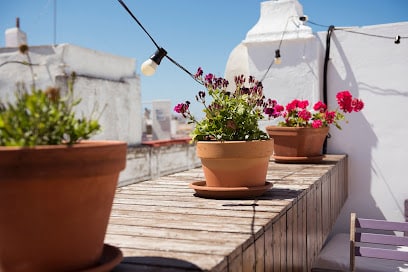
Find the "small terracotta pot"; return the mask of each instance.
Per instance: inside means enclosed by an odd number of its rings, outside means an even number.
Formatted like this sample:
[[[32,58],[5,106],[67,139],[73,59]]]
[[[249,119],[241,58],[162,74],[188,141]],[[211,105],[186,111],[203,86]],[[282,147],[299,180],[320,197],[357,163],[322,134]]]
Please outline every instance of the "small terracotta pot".
[[[104,240],[120,171],[125,168],[127,146],[126,142],[104,141],[90,141],[68,147],[63,145],[53,146],[40,146],[32,148],[0,147],[0,271],[6,272],[51,271],[81,271],[93,267],[99,263],[104,246]]]
[[[268,134],[274,141],[274,157],[283,160],[286,158],[293,161],[300,160],[308,161],[309,160],[320,160],[323,158],[322,153],[322,147],[329,130],[329,127],[317,128],[291,127],[267,126],[266,130]]]
[[[266,181],[266,176],[269,160],[273,152],[273,143],[270,139],[263,141],[226,141],[222,142],[214,141],[201,141],[197,142],[197,155],[201,160],[206,182],[206,186],[213,187],[249,187],[264,186]]]

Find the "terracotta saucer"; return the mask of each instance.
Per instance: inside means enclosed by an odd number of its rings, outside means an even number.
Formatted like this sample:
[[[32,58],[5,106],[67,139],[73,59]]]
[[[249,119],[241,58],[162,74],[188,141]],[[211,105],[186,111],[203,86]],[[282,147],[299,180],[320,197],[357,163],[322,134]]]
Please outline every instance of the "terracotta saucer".
[[[224,199],[243,198],[247,198],[260,196],[266,192],[270,188],[274,185],[270,182],[266,182],[264,186],[248,187],[210,187],[206,186],[206,181],[197,181],[189,184],[189,187],[196,191],[196,195],[201,197],[208,198]]]
[[[313,156],[307,157],[291,157],[279,156],[273,155],[272,157],[276,163],[313,163],[320,162],[324,157],[324,155]]]
[[[110,271],[123,260],[123,255],[120,249],[111,245],[107,244],[104,244],[103,252],[98,264],[94,267],[87,269],[79,271],[82,272],[106,272]]]

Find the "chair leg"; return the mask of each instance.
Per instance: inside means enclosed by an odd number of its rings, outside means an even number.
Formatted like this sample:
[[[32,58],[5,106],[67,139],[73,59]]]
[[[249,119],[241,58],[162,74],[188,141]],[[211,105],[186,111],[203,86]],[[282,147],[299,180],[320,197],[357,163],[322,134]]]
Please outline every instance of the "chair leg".
[[[355,272],[355,234],[356,228],[355,224],[356,220],[356,213],[351,213],[350,220],[350,270],[351,272]]]

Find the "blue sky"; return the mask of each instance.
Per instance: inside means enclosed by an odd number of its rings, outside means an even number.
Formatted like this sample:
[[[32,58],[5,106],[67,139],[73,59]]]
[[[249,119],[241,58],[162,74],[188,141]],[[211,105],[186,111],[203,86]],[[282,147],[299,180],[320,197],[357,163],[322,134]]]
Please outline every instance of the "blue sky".
[[[194,74],[199,65],[206,71],[222,76],[230,52],[245,38],[246,34],[259,19],[261,0],[208,0],[204,1],[184,0],[123,0],[160,46],[164,47],[170,56]],[[27,33],[29,45],[46,45],[55,43],[69,43],[117,55],[136,59],[136,72],[140,74],[140,66],[155,50],[155,46],[116,0],[0,0],[0,29],[3,33],[0,37],[0,47],[5,45],[4,30],[15,26],[15,18],[19,16],[21,29]],[[304,11],[311,21],[324,25],[347,26],[360,26],[408,21],[408,0],[300,0]],[[171,99],[172,105],[187,100],[194,101],[194,95],[202,88],[184,72],[165,58],[154,76],[148,77],[141,75],[142,100],[146,102],[156,99]],[[54,3],[56,3],[56,35],[54,35]],[[314,31],[326,31],[326,28],[310,25]],[[408,33],[400,33],[401,36],[408,36]]]

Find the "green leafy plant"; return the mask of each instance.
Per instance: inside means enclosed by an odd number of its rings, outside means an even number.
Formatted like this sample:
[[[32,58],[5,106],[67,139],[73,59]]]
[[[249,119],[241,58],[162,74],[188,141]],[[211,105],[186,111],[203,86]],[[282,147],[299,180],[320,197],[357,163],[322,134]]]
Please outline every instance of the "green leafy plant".
[[[26,146],[66,144],[70,145],[89,138],[93,135],[100,131],[100,125],[97,119],[83,117],[78,119],[72,109],[80,103],[80,99],[73,99],[73,89],[75,78],[74,72],[68,80],[68,94],[61,98],[59,88],[51,87],[44,91],[35,88],[34,80],[30,93],[23,83],[17,84],[17,89],[15,93],[15,102],[11,102],[5,103],[0,100],[0,146]],[[27,46],[20,50],[23,54],[27,54]],[[31,66],[30,61],[22,64]]]
[[[203,111],[205,115],[202,120],[197,120],[192,114],[189,109],[190,103],[189,101],[176,105],[174,111],[181,114],[190,123],[194,123],[195,127],[191,134],[193,141],[209,141],[213,140],[222,141],[241,141],[264,140],[270,139],[268,134],[261,130],[258,125],[258,121],[264,119],[265,116],[274,117],[276,101],[270,99],[266,99],[263,93],[263,88],[261,83],[251,76],[247,79],[242,75],[235,77],[235,90],[231,92],[227,90],[229,83],[226,79],[217,77],[212,74],[203,75],[203,70],[199,67],[194,77],[205,86],[207,92],[200,90],[195,99],[204,106]],[[208,92],[211,101],[206,101]]]
[[[73,100],[68,96],[60,98],[58,88],[49,88],[45,91],[39,90],[33,90],[28,93],[23,84],[19,84],[16,93],[16,99],[15,103],[0,104],[0,146],[28,146],[45,145],[72,144],[76,143],[84,139],[88,139],[101,129],[97,120],[93,119],[80,118],[76,118],[73,108],[79,104],[80,100]],[[72,88],[69,93],[72,94]]]

